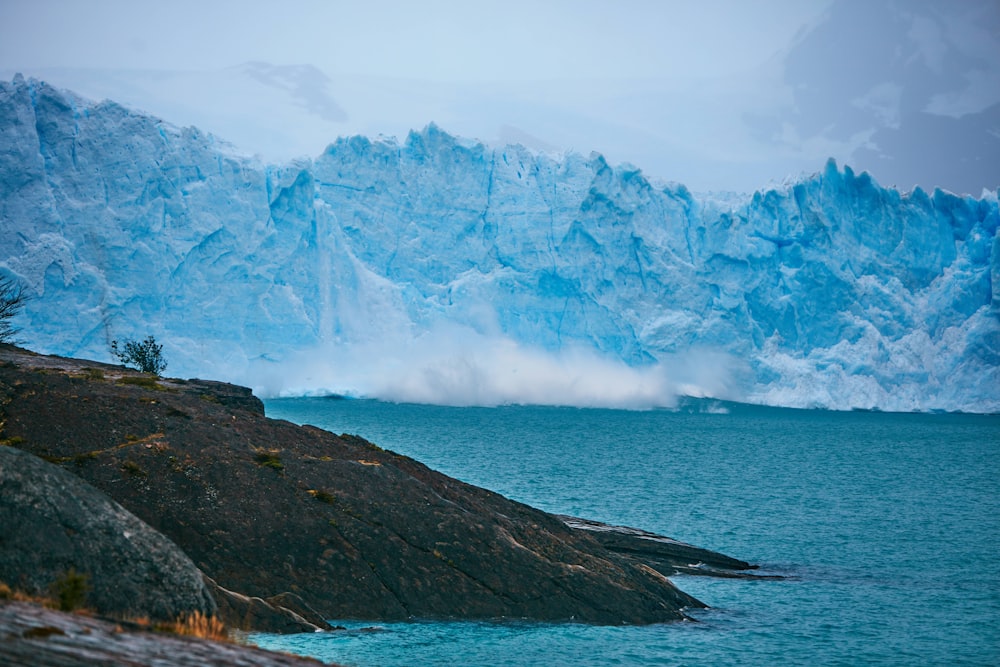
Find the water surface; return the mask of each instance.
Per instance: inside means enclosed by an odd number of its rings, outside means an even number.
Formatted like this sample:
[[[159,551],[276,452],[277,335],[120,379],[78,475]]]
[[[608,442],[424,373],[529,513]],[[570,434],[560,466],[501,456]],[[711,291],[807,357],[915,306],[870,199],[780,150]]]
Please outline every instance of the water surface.
[[[742,558],[791,576],[785,581],[738,581],[675,576],[675,583],[713,607],[695,614],[701,622],[609,628],[568,624],[448,622],[373,624],[336,619],[348,632],[286,637],[255,635],[254,640],[265,646],[358,666],[429,664],[500,665],[573,664],[581,665],[870,664],[1000,664],[1000,568],[1000,416],[807,411],[697,401],[676,410],[632,411],[541,407],[457,408],[321,398],[267,400],[267,415],[364,437],[443,472],[545,510],[646,529]]]

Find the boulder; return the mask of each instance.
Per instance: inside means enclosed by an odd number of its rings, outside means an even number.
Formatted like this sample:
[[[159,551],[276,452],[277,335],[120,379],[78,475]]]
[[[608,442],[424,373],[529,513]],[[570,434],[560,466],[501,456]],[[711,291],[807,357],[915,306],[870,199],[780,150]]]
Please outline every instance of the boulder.
[[[78,477],[31,454],[9,446],[0,447],[0,581],[36,596],[57,595],[57,584],[82,575],[83,592],[82,603],[100,614],[168,621],[193,612],[213,615],[217,607],[196,566],[174,543]]]

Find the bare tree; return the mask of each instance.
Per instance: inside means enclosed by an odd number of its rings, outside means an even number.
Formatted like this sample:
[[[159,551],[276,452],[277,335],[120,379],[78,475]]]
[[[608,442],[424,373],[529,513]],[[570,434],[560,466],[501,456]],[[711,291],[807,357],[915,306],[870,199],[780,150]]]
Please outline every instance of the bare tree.
[[[15,337],[21,330],[12,323],[13,318],[22,310],[28,299],[20,282],[11,277],[0,278],[0,343],[15,343]]]

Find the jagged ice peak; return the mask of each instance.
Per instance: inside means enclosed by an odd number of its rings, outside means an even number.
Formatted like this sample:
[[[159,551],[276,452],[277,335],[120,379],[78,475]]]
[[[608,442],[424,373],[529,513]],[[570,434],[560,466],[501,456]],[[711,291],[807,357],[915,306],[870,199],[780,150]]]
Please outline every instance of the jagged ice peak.
[[[748,196],[694,194],[682,185],[651,183],[635,166],[611,166],[599,154],[554,156],[517,146],[493,147],[456,138],[433,125],[398,141],[340,138],[314,159],[267,166],[192,128],[181,129],[110,102],[93,103],[35,81],[0,82],[0,272],[22,281],[33,297],[23,317],[24,339],[38,351],[108,359],[110,339],[154,335],[163,343],[171,374],[218,377],[251,385],[264,394],[329,392],[448,404],[550,403],[626,407],[670,406],[683,394],[790,406],[847,409],[1000,411],[1000,251],[997,192],[963,198],[942,190],[899,192],[831,161],[815,175]]]

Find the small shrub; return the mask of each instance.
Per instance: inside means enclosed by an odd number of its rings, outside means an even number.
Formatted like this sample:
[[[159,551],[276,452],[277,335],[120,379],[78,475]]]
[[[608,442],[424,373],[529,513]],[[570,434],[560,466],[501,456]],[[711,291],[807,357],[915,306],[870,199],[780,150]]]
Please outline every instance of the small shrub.
[[[59,610],[68,612],[76,610],[82,606],[90,589],[87,575],[76,572],[75,568],[71,568],[68,572],[53,583],[52,589],[58,603]]]
[[[284,469],[284,466],[279,457],[277,451],[258,451],[255,456],[254,459],[259,466],[273,468],[280,471]]]
[[[129,339],[124,339],[120,347],[118,340],[113,340],[111,344],[111,353],[120,360],[122,364],[135,368],[140,371],[159,376],[166,369],[167,364],[162,355],[162,345],[157,344],[153,336],[149,336],[140,342]]]
[[[312,490],[312,489],[307,492],[317,500],[324,503],[329,504],[336,504],[336,496],[326,491],[320,490]]]
[[[121,465],[121,469],[125,472],[133,476],[145,478],[149,474],[136,463],[130,460],[126,460]]]
[[[90,380],[104,380],[104,374],[103,370],[95,368],[87,367],[83,367],[81,371],[82,376]]]
[[[205,615],[198,610],[190,614],[182,616],[175,622],[159,624],[155,628],[160,631],[181,635],[217,641],[229,641],[230,637],[226,627],[217,617]]]
[[[6,439],[0,440],[0,446],[11,446],[16,447],[23,444],[24,440],[21,436],[16,436]]]
[[[0,343],[16,343],[16,337],[20,330],[10,322],[18,315],[28,301],[28,297],[24,292],[22,285],[13,278],[1,278],[0,283]]]
[[[94,460],[98,457],[99,451],[91,451],[77,454],[72,457],[73,462],[77,465],[80,466],[90,461]]]
[[[148,389],[157,390],[162,390],[163,388],[153,377],[141,376],[123,376],[117,380],[117,384],[141,386]]]
[[[12,589],[6,582],[0,581],[0,600],[31,602],[52,609],[57,607],[56,601],[48,597],[37,595],[33,595],[19,589]]]

